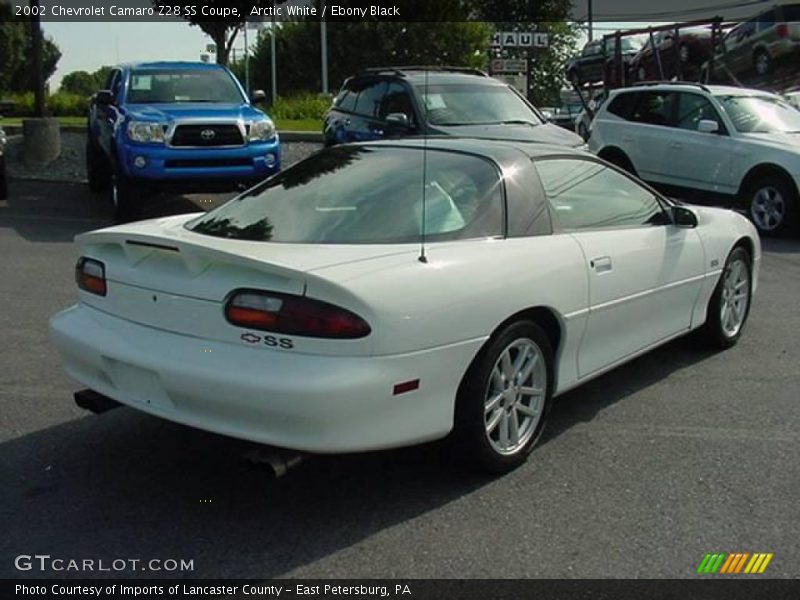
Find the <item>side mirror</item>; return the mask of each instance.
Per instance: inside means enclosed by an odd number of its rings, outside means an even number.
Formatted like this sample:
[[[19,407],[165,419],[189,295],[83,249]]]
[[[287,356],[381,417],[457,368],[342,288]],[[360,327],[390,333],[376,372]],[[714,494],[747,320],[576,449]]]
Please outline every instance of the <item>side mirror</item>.
[[[698,126],[698,132],[703,133],[715,133],[719,132],[719,125],[717,121],[704,119],[699,121]]]
[[[392,127],[400,129],[410,129],[410,120],[408,116],[404,113],[391,113],[386,116],[386,124]]]
[[[251,93],[251,103],[256,103],[264,101],[266,98],[266,93],[262,90],[253,90]]]
[[[687,228],[689,229],[696,228],[698,224],[697,218],[694,212],[683,206],[676,205],[672,207],[673,224],[680,228]]]
[[[114,102],[114,97],[113,93],[109,90],[101,90],[96,93],[94,100],[97,104],[102,105],[112,105]]]

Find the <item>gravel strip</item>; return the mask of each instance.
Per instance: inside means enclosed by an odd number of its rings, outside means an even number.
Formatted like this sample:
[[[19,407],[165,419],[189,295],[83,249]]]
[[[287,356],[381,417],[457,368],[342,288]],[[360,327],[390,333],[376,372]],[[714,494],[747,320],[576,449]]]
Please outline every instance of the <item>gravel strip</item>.
[[[22,145],[22,135],[9,136],[8,160],[7,169],[11,178],[67,182],[86,182],[85,147],[86,137],[84,133],[62,132],[61,137],[61,154],[58,159],[47,165],[34,167],[26,165],[21,161]],[[320,149],[323,145],[313,142],[282,142],[283,167],[288,166],[307,157]]]

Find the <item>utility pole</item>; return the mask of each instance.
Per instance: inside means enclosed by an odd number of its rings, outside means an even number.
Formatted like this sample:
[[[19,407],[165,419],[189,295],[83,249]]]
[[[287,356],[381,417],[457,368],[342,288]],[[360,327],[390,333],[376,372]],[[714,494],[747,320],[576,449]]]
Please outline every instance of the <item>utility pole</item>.
[[[326,95],[329,93],[328,76],[328,62],[327,33],[326,20],[323,18],[320,23],[321,63],[321,71],[322,93]],[[324,12],[325,0],[321,0],[320,5],[321,11]]]
[[[44,117],[45,106],[44,99],[43,56],[43,48],[39,6],[39,0],[30,0],[31,14],[31,20],[30,24],[32,45],[33,79],[35,103],[34,108],[35,117],[40,118]]]
[[[588,39],[590,42],[593,41],[593,0],[588,0]]]

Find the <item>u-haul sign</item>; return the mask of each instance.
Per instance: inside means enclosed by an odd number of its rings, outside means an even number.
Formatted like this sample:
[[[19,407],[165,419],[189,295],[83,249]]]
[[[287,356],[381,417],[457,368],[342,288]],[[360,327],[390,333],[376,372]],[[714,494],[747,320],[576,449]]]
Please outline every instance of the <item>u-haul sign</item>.
[[[492,37],[490,43],[491,47],[530,48],[547,48],[549,45],[549,34],[538,32],[507,32],[496,32]]]

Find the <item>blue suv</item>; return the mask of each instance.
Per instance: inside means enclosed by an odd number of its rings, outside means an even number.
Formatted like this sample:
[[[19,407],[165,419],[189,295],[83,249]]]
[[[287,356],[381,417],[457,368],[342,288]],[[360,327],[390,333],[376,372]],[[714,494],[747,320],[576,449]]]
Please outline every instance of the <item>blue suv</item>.
[[[138,214],[144,196],[158,191],[191,192],[223,191],[254,183],[278,171],[280,167],[280,149],[278,135],[271,119],[263,112],[254,107],[241,85],[229,70],[216,64],[181,62],[159,62],[119,66],[112,70],[103,89],[94,95],[89,109],[86,154],[89,186],[94,191],[109,189],[117,222],[129,221]],[[252,102],[265,98],[263,92],[253,92]]]

